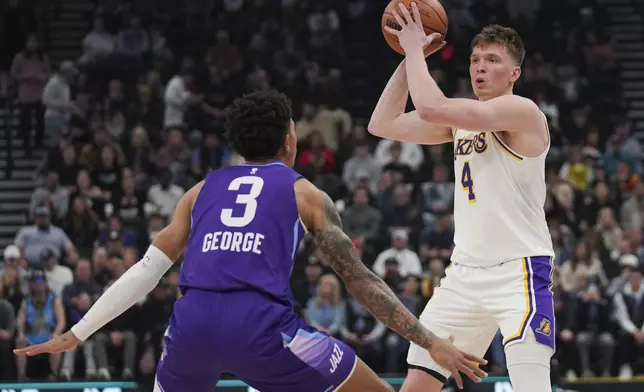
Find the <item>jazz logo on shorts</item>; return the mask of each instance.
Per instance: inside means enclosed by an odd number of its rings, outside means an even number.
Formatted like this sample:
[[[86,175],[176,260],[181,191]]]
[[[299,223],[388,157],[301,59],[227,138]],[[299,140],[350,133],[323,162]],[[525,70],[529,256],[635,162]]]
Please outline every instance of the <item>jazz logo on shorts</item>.
[[[549,337],[551,335],[552,331],[552,327],[550,321],[544,318],[541,322],[539,327],[536,331],[536,332]]]
[[[330,372],[333,373],[336,371],[341,361],[343,356],[343,352],[337,344],[334,344],[333,351],[330,359],[329,360],[331,365]]]

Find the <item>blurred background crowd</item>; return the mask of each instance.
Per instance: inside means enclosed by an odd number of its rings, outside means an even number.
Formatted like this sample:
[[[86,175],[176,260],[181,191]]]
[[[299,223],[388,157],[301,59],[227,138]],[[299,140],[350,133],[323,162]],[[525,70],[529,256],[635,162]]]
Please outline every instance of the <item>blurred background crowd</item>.
[[[11,348],[44,341],[74,325],[108,286],[134,264],[167,222],[184,191],[202,179],[207,172],[241,161],[222,138],[225,107],[243,92],[276,88],[292,97],[300,146],[296,170],[331,195],[364,262],[387,281],[413,313],[419,314],[443,276],[453,247],[452,203],[454,195],[452,145],[423,146],[376,139],[364,128],[386,80],[401,59],[385,45],[378,25],[385,0],[85,0],[27,1],[3,0],[1,7],[0,110],[4,132],[4,177],[0,182],[0,236],[4,250],[0,273],[0,379],[151,379],[161,350],[162,336],[177,296],[178,264],[145,300],[108,325],[75,351],[43,358],[14,358]],[[529,51],[515,92],[534,99],[548,118],[552,140],[547,166],[548,195],[545,209],[556,252],[554,283],[558,349],[553,362],[556,377],[618,376],[625,379],[644,372],[644,279],[642,149],[639,139],[644,128],[644,7],[635,1],[557,0],[442,0],[451,21],[447,47],[429,59],[431,73],[448,96],[472,97],[468,74],[469,41],[481,26],[494,22],[518,28]],[[348,296],[309,237],[300,246],[291,286],[297,308],[313,326],[347,341],[379,373],[404,374],[407,345]],[[487,353],[492,374],[505,374],[502,339],[499,335]]]

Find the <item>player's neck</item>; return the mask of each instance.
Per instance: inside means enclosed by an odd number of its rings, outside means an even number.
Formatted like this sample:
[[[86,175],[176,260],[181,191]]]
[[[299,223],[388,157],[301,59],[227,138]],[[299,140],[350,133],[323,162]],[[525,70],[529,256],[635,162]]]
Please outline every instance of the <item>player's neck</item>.
[[[252,160],[245,160],[244,163],[250,165],[261,165],[274,162],[282,162],[279,158],[275,157],[277,158],[256,159]]]
[[[501,96],[508,95],[513,95],[513,93],[512,89],[510,89],[501,94],[496,95],[482,96],[477,97],[479,101],[483,102],[497,98]]]

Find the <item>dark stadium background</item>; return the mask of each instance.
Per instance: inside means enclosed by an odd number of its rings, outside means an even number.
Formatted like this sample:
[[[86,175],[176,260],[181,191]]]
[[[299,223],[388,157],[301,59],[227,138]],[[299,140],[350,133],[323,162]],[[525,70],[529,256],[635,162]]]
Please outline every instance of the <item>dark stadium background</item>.
[[[425,147],[381,141],[365,132],[369,116],[386,81],[401,58],[386,46],[379,27],[384,0],[1,0],[0,7],[0,149],[0,245],[4,250],[0,275],[0,373],[0,390],[43,390],[43,385],[28,386],[30,381],[84,381],[86,377],[137,382],[143,390],[150,390],[163,331],[177,295],[177,269],[173,269],[147,299],[104,328],[92,341],[92,349],[79,348],[73,358],[63,358],[63,368],[50,369],[47,358],[29,359],[26,378],[20,377],[11,350],[20,339],[14,322],[34,271],[44,269],[49,287],[63,300],[67,329],[110,283],[136,262],[165,222],[177,198],[207,172],[239,161],[222,137],[224,108],[243,92],[276,88],[292,97],[300,145],[297,170],[332,196],[364,261],[385,278],[417,315],[443,274],[451,251],[453,182],[451,146]],[[644,371],[644,337],[622,326],[630,320],[640,330],[644,322],[644,304],[633,292],[642,281],[644,184],[641,180],[644,130],[644,3],[634,0],[443,0],[450,19],[447,47],[428,60],[432,74],[448,96],[472,97],[467,72],[469,41],[480,27],[490,23],[508,24],[520,31],[528,51],[516,92],[534,99],[547,116],[553,141],[547,164],[548,198],[545,208],[556,251],[557,354],[553,358],[553,383],[576,391],[641,390]],[[338,303],[317,296],[317,279],[331,271],[308,238],[299,249],[291,287],[299,310],[315,324],[351,343],[366,362],[385,375],[404,376],[406,346],[342,294]],[[502,351],[496,340],[488,352],[491,374],[500,378],[471,390],[507,391]],[[45,241],[34,242],[34,221],[48,221],[63,230]],[[45,384],[46,389],[108,391],[92,380],[89,384]],[[44,109],[43,95],[47,104],[69,104],[68,116]],[[69,77],[71,96],[66,100],[61,76]],[[40,48],[25,52],[25,44],[32,35]],[[635,310],[623,312],[621,304],[634,302],[643,309]],[[332,321],[319,309],[324,306],[333,310]],[[87,357],[97,368],[87,374]],[[129,383],[110,386],[132,391]],[[324,290],[336,290],[332,278]],[[217,390],[248,390],[223,386]]]

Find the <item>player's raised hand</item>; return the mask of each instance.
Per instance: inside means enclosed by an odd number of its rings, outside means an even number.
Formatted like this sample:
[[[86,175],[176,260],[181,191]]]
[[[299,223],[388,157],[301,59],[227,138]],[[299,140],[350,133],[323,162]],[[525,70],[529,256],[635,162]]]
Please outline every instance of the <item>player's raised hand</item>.
[[[397,22],[401,26],[401,30],[397,30],[388,26],[384,26],[387,31],[398,38],[400,45],[406,53],[419,48],[425,48],[435,41],[441,38],[441,34],[437,33],[426,35],[423,27],[419,10],[415,2],[411,2],[412,15],[402,2],[398,4],[399,11],[393,8],[392,13]],[[444,40],[436,50],[441,49],[446,43]]]
[[[44,343],[14,350],[14,354],[19,355],[25,355],[32,356],[44,353],[58,353],[66,351],[76,347],[81,341],[70,331],[69,331],[61,335],[55,337]]]
[[[478,365],[483,365],[488,364],[486,360],[458,350],[453,344],[454,338],[450,337],[449,339],[441,339],[434,342],[429,350],[431,356],[437,364],[451,372],[456,381],[458,388],[463,389],[463,382],[460,373],[462,373],[469,378],[476,382],[480,382],[482,377],[487,377],[487,373],[480,369]]]

